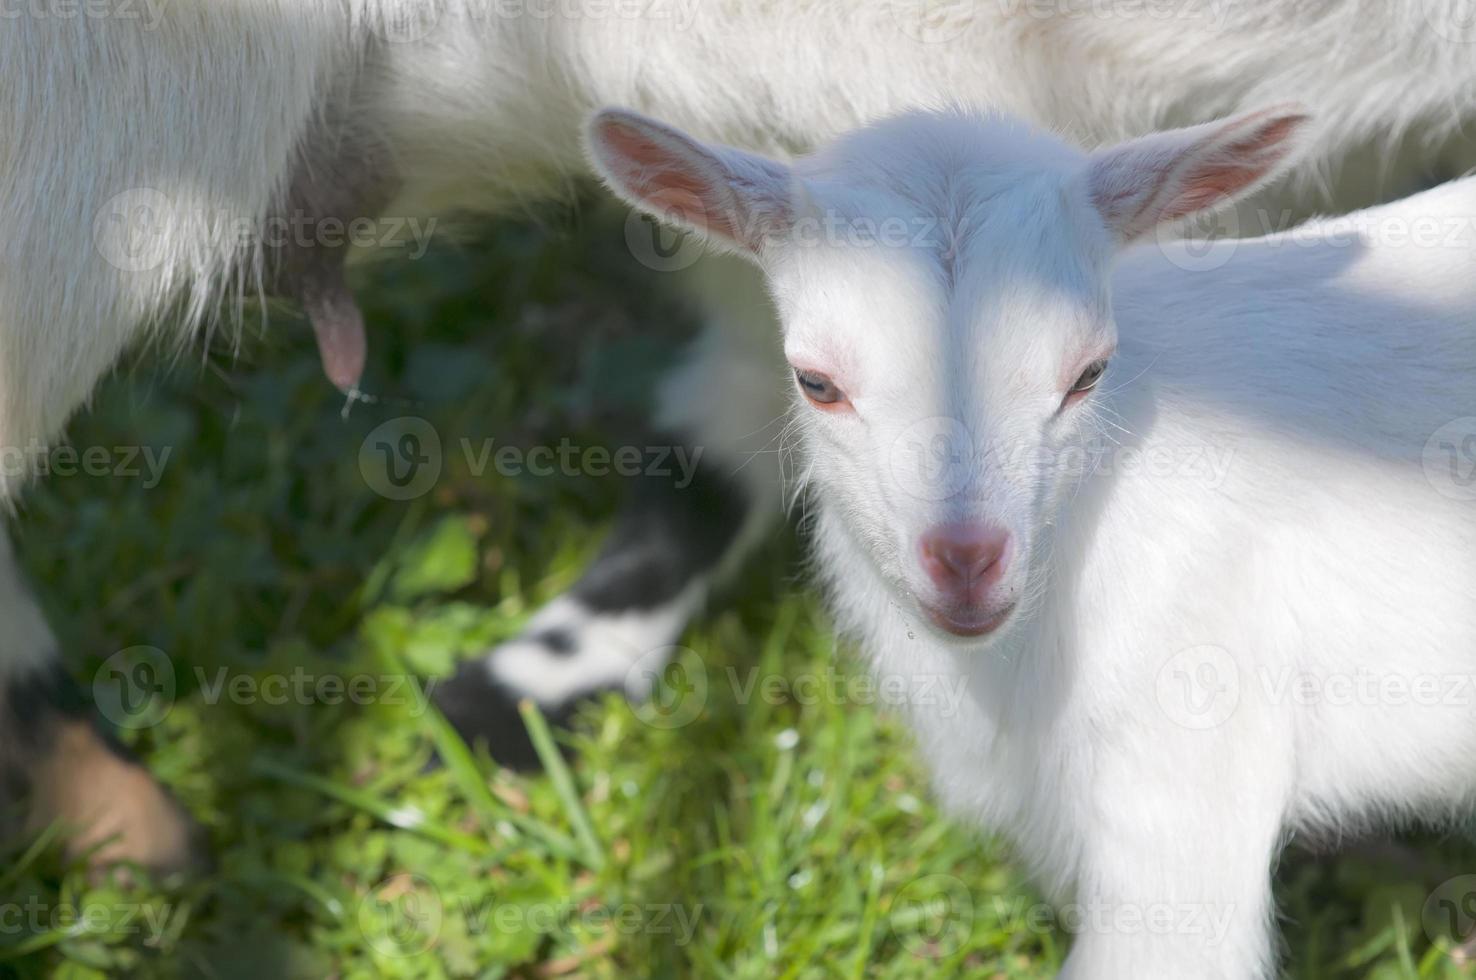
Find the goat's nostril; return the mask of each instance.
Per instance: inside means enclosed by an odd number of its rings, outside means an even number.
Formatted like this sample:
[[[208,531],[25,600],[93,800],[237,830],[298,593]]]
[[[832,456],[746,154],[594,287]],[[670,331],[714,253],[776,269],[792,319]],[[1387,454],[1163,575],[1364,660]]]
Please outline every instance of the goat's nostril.
[[[921,554],[924,568],[937,586],[945,591],[954,592],[992,585],[1002,577],[1005,569],[1010,538],[1009,533],[999,528],[975,524],[951,524],[930,529],[921,539]]]

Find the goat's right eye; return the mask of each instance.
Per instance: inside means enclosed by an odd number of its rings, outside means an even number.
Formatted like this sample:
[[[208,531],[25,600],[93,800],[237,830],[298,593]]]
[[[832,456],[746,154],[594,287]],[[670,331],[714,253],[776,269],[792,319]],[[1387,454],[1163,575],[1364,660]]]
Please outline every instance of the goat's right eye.
[[[846,396],[827,375],[818,372],[799,369],[795,369],[795,375],[801,390],[810,401],[818,406],[828,406],[838,404],[846,400]]]

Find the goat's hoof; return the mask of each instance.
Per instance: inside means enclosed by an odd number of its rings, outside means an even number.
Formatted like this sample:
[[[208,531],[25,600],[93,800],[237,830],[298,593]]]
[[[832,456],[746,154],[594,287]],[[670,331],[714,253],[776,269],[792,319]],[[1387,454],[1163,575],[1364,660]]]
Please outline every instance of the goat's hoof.
[[[433,698],[436,705],[470,747],[482,742],[495,762],[515,770],[528,771],[540,768],[540,761],[518,709],[519,701],[528,696],[513,689],[494,678],[488,660],[497,654],[495,650],[459,665],[454,675],[437,685]],[[552,724],[565,725],[578,705],[578,700],[554,706],[540,705],[540,709]]]
[[[165,787],[142,765],[128,757],[102,737],[88,721],[68,721],[60,726],[47,757],[36,773],[30,823],[34,829],[58,822],[67,835],[67,854],[84,859],[98,872],[120,865],[134,865],[162,878],[196,874],[210,866],[204,831]]]

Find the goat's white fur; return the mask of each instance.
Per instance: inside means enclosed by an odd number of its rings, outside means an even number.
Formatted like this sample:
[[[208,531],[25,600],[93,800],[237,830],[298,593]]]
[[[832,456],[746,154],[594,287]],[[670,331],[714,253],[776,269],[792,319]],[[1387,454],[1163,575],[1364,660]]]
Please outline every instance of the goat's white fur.
[[[298,152],[325,120],[340,120],[386,144],[404,182],[392,213],[495,207],[552,190],[582,169],[577,122],[598,105],[617,103],[647,109],[704,137],[771,152],[800,149],[900,107],[950,100],[994,106],[1058,128],[1089,144],[1296,97],[1319,115],[1301,190],[1336,186],[1340,206],[1411,189],[1443,155],[1467,159],[1458,126],[1476,94],[1476,70],[1463,39],[1462,0],[1314,5],[1184,0],[1167,16],[1102,13],[1102,4],[1067,2],[1049,19],[1028,4],[938,6],[926,0],[891,0],[859,7],[848,0],[794,0],[770,4],[672,4],[632,17],[619,4],[561,5],[556,16],[508,16],[487,0],[412,3],[407,0],[242,0],[228,4],[170,4],[143,18],[128,4],[111,17],[15,17],[0,35],[8,86],[0,116],[0,209],[12,229],[0,250],[0,446],[23,447],[52,438],[123,349],[156,324],[179,337],[215,320],[219,300],[258,288],[260,250],[228,234],[233,221],[259,224],[280,204]],[[937,43],[919,42],[909,27],[926,16]],[[134,249],[122,270],[102,254],[121,244]],[[1350,149],[1370,149],[1349,166]]]
[[[561,16],[500,17],[490,0],[236,0],[167,4],[135,19],[121,3],[114,16],[54,17],[28,12],[0,30],[5,99],[0,99],[0,211],[10,230],[0,241],[0,448],[33,451],[53,438],[124,349],[152,334],[178,344],[238,315],[238,299],[258,293],[263,259],[257,247],[222,235],[237,222],[258,223],[281,203],[304,145],[344,124],[386,145],[402,184],[391,214],[494,208],[553,192],[583,171],[578,122],[594,107],[615,102],[653,111],[699,135],[783,156],[909,104],[951,102],[998,106],[1093,144],[1294,97],[1310,105],[1320,120],[1289,198],[1303,211],[1326,204],[1342,209],[1409,191],[1429,175],[1474,159],[1459,127],[1476,93],[1476,75],[1460,0],[1310,4],[1185,0],[1163,19],[1105,12],[1100,4],[1066,0],[1052,20],[1040,19],[1037,5],[799,0],[757,4],[668,4],[669,17],[624,17],[618,5],[561,5]],[[48,633],[28,627],[0,651],[0,674],[20,670],[51,646]],[[0,605],[30,625],[40,619],[1,552]],[[755,399],[739,407],[760,413],[747,428],[729,414],[727,424],[749,434],[773,420]],[[13,501],[20,480],[7,461],[0,477],[0,502]],[[925,18],[932,43],[919,41],[913,28]],[[719,369],[697,364],[693,378]],[[743,293],[730,273],[727,293]]]
[[[1270,870],[1285,833],[1335,834],[1376,821],[1447,820],[1476,808],[1476,501],[1429,464],[1443,426],[1476,427],[1476,177],[1291,235],[1218,244],[1213,269],[1197,269],[1180,243],[1128,249],[1113,275],[1116,240],[1142,231],[1139,208],[1105,209],[1097,188],[1171,216],[1196,166],[1230,194],[1261,180],[1289,149],[1296,117],[1274,114],[1147,138],[1089,158],[1009,120],[915,113],[849,135],[758,189],[748,179],[764,169],[737,151],[705,147],[631,113],[603,112],[591,129],[592,156],[619,194],[659,215],[659,186],[727,181],[720,193],[696,192],[709,210],[728,197],[789,201],[790,228],[757,248],[792,362],[833,375],[854,411],[797,407],[821,572],[842,625],[859,636],[877,671],[913,691],[924,677],[966,683],[969,696],[954,711],[914,704],[909,715],[947,804],[1013,839],[1053,896],[1089,907],[1064,974],[1094,980],[1246,979],[1272,972]],[[920,607],[930,592],[915,543],[930,525],[979,520],[1009,529],[1017,548],[999,587],[1018,608],[993,637],[963,641],[932,626]],[[807,239],[796,230],[821,212],[862,228],[932,217],[939,234],[924,247]],[[1115,366],[1089,401],[1062,407],[1082,359],[1111,346],[1121,332]],[[940,416],[954,427],[937,481],[916,483],[910,454]],[[1414,226],[1441,229],[1418,244],[1396,233]],[[1108,452],[1088,457],[1089,437],[1109,433]],[[1196,716],[1191,694],[1223,713]],[[1197,464],[1208,452],[1228,463],[1217,471]]]

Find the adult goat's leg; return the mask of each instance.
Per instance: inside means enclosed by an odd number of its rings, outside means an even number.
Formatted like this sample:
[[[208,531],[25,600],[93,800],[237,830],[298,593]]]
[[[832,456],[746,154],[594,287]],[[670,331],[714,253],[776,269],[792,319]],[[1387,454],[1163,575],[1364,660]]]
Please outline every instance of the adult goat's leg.
[[[0,114],[0,213],[15,233],[0,238],[0,513],[5,513],[33,468],[16,464],[39,458],[120,354],[148,334],[173,333],[177,345],[213,319],[221,298],[254,293],[257,249],[241,235],[278,206],[308,129],[333,81],[354,62],[345,4],[243,2],[161,9],[156,24],[128,18],[17,18],[0,30],[0,63],[17,79]],[[71,833],[71,845],[104,860],[126,859],[165,869],[188,862],[190,823],[161,786],[101,735],[60,669],[56,645],[19,573],[8,542],[0,542],[0,756],[15,814],[23,797],[31,825],[60,821]]]
[[[56,641],[17,566],[8,537],[0,530],[0,690],[0,798],[10,825],[20,824],[33,831],[60,822],[72,853],[86,853],[97,863],[133,862],[158,871],[181,870],[193,864],[199,855],[197,827],[170,794],[149,773],[97,727],[90,710],[61,664]]]

